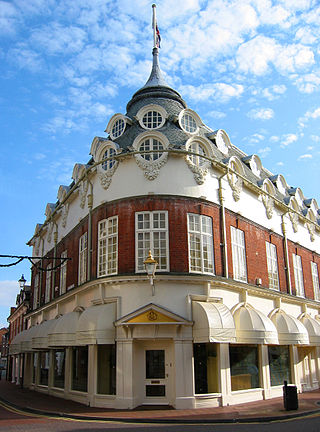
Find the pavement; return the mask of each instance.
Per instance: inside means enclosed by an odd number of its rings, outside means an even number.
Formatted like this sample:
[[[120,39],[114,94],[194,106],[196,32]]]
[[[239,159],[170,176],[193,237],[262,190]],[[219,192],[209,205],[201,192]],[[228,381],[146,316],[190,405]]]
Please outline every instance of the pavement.
[[[282,397],[223,407],[176,410],[172,408],[162,407],[157,409],[148,407],[139,407],[133,410],[119,410],[91,407],[72,401],[63,399],[24,388],[4,380],[0,380],[0,403],[20,411],[40,415],[55,417],[62,417],[71,419],[102,420],[131,423],[207,423],[237,423],[260,422],[269,422],[320,414],[320,389],[315,391],[307,392],[298,395],[299,405],[298,410],[288,411],[284,409]]]

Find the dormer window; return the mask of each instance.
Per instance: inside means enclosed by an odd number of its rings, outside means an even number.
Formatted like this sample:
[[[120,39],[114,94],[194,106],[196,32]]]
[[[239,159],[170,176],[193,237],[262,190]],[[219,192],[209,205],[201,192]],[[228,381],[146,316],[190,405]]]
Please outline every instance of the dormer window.
[[[206,151],[204,147],[201,143],[197,141],[193,141],[188,148],[188,152],[189,151],[197,154],[191,154],[188,156],[190,161],[196,166],[203,167],[206,163],[206,159],[205,159],[200,156],[206,156]]]
[[[116,150],[112,147],[110,147],[105,150],[102,160],[103,159],[108,159],[103,162],[102,161],[101,168],[104,170],[109,170],[113,168],[116,162],[116,160],[114,159],[109,159],[113,157],[112,156],[116,155]]]
[[[159,105],[154,104],[150,104],[145,106],[139,110],[136,117],[140,124],[144,129],[152,130],[161,128],[164,124],[167,118],[167,113],[164,108]]]
[[[186,132],[192,134],[193,134],[197,133],[199,129],[199,125],[201,124],[201,120],[199,116],[193,111],[189,109],[184,109],[186,110],[181,111],[179,115],[179,124],[182,129]]]
[[[131,120],[127,117],[120,113],[116,113],[118,114],[113,115],[110,120],[105,131],[106,132],[110,135],[111,139],[114,140],[118,138],[123,135],[124,132],[126,127],[126,123],[131,124]]]
[[[149,137],[144,140],[141,143],[138,150],[142,152],[153,151],[157,151],[153,153],[141,153],[141,157],[146,160],[149,161],[153,161],[159,159],[162,155],[163,146],[160,140],[157,139],[153,137]]]

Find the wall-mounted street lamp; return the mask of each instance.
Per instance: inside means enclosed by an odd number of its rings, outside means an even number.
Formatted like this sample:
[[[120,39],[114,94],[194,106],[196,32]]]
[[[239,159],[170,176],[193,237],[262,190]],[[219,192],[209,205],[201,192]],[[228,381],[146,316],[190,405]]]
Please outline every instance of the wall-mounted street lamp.
[[[147,275],[150,281],[150,283],[152,287],[152,294],[154,297],[155,292],[154,281],[156,268],[158,263],[153,257],[151,251],[152,250],[149,250],[149,254],[144,263]]]
[[[20,289],[24,290],[26,281],[26,278],[25,280],[23,273],[21,277],[18,281]]]

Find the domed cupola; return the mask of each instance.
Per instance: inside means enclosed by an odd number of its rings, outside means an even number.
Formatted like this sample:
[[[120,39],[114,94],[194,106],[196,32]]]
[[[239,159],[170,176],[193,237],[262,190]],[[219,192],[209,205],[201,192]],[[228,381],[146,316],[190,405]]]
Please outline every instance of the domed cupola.
[[[144,86],[134,94],[132,98],[127,105],[127,110],[128,116],[135,115],[138,110],[145,104],[157,103],[161,103],[161,98],[166,109],[170,105],[177,105],[176,109],[180,110],[188,107],[178,92],[170,87],[165,80],[162,74],[159,63],[159,51],[157,47],[153,47],[153,66],[149,78]]]

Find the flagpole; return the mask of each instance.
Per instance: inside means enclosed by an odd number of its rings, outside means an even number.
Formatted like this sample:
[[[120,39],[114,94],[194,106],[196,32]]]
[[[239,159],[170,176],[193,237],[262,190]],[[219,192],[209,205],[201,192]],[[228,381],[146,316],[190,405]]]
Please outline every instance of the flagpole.
[[[153,48],[157,48],[157,42],[156,25],[157,21],[156,20],[156,5],[154,4],[152,4],[153,14],[152,26],[153,30],[153,35],[154,43]]]

